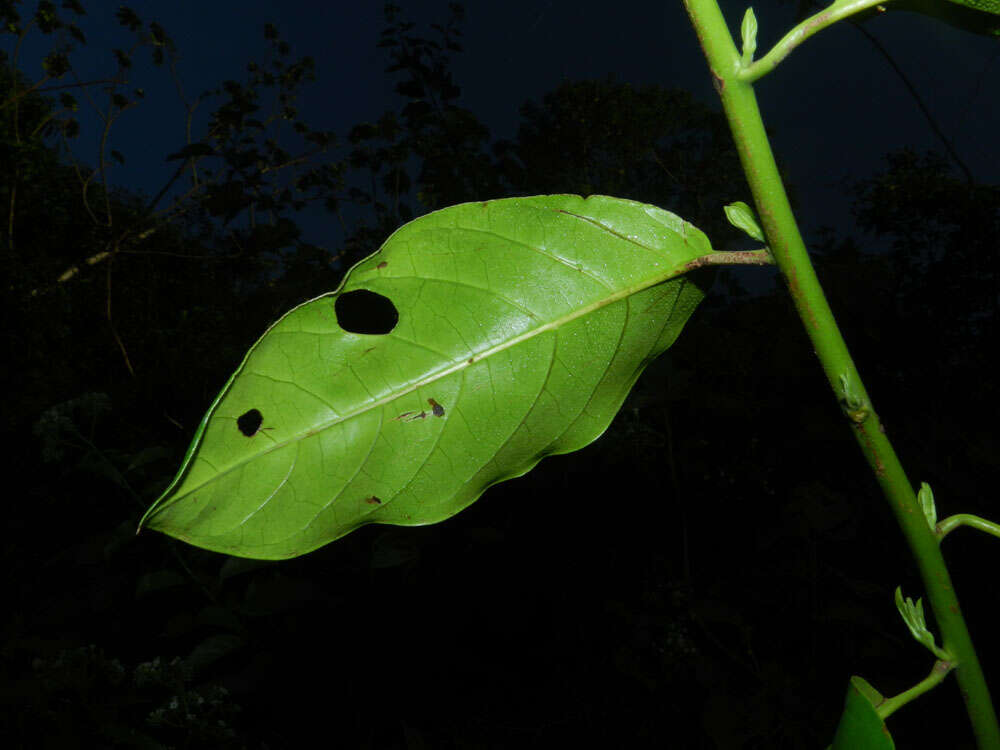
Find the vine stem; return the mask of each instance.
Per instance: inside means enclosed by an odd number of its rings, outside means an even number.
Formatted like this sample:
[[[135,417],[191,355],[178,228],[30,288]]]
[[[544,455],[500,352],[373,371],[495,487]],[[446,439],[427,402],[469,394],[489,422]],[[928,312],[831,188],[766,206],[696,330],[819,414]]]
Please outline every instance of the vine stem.
[[[716,0],[684,0],[685,6],[706,57],[716,89],[719,94],[769,246],[827,378],[844,409],[846,419],[889,504],[913,554],[942,637],[944,649],[952,656],[962,697],[980,750],[1000,750],[1000,733],[987,686],[935,534],[928,525],[912,487],[873,408],[816,275],[796,223],[767,138],[752,84],[741,80],[742,60]]]

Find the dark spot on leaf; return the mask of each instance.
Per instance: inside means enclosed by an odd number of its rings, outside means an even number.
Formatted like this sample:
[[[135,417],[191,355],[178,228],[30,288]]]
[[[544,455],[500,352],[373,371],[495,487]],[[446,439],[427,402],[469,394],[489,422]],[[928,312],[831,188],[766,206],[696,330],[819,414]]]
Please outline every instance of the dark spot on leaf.
[[[374,496],[370,496],[365,498],[365,502],[372,505],[379,505],[382,501],[378,497]]]
[[[428,398],[428,403],[432,408],[432,412],[434,416],[439,417],[443,416],[445,412],[444,407],[438,403],[432,398]]]
[[[386,261],[381,261],[383,262],[378,263],[376,267],[378,269],[382,269],[386,268],[388,264],[387,263]]]
[[[349,333],[382,335],[391,332],[398,322],[399,316],[394,304],[387,297],[369,290],[359,289],[338,295],[334,304],[338,325]]]
[[[259,429],[263,421],[262,415],[260,411],[254,408],[246,412],[237,419],[237,426],[242,434],[247,437],[253,436]]]
[[[393,418],[394,421],[412,421],[418,419],[425,419],[427,415],[426,411],[417,412],[413,411],[407,411]]]

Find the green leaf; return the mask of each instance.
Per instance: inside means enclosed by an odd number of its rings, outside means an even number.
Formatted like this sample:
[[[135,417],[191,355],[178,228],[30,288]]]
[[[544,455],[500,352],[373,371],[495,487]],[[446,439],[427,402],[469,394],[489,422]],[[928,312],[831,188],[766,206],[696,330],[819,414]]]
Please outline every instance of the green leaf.
[[[897,586],[894,597],[897,609],[914,638],[934,654],[939,659],[947,661],[952,657],[944,650],[936,646],[934,637],[927,627],[922,605],[922,599],[918,598],[915,602],[909,597],[904,598],[901,592],[901,588]]]
[[[742,61],[744,65],[748,65],[752,63],[754,54],[757,46],[756,38],[758,26],[752,7],[748,7],[746,11],[741,25],[742,47]]]
[[[442,521],[472,503],[492,484],[525,474],[543,457],[581,449],[604,432],[645,365],[672,344],[703,294],[692,280],[680,277],[689,262],[712,251],[707,239],[696,227],[657,207],[603,196],[552,195],[462,204],[429,214],[398,229],[377,252],[353,266],[338,290],[299,305],[275,323],[250,351],[204,417],[177,476],[139,523],[198,546],[247,558],[280,559],[304,554],[370,522],[417,526]]]
[[[918,492],[918,500],[920,504],[931,531],[937,533],[937,513],[933,491],[929,484],[923,481]]]
[[[752,208],[744,202],[740,201],[736,201],[723,207],[725,214],[730,224],[746,233],[750,237],[762,242],[765,241],[764,233]]]
[[[845,702],[845,706],[830,749],[835,750],[893,750],[895,745],[883,721],[875,708],[884,700],[880,693],[860,676],[853,676],[850,681]]]

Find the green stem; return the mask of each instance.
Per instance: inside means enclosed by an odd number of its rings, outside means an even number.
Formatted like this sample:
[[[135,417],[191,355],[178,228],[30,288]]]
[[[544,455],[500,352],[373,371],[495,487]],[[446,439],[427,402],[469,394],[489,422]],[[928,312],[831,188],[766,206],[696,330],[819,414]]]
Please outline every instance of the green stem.
[[[989,692],[935,534],[929,527],[914,492],[874,410],[819,283],[794,218],[765,131],[752,85],[740,79],[741,59],[716,0],[685,0],[685,5],[703,49],[726,115],[770,248],[832,389],[841,401],[847,421],[886,498],[916,560],[929,601],[942,634],[944,649],[956,658],[955,673],[980,750],[1000,750],[1000,733]]]
[[[947,534],[960,526],[969,526],[997,537],[1000,537],[1000,525],[971,514],[956,514],[945,519],[937,524],[937,530],[939,538],[943,538]]]
[[[887,4],[891,0],[840,0],[801,22],[790,31],[762,58],[746,66],[739,72],[738,77],[746,83],[752,83],[770,72],[798,46],[815,33],[842,19],[873,7]]]
[[[942,681],[955,665],[948,661],[937,660],[929,675],[911,688],[891,698],[886,699],[875,708],[880,718],[885,719],[900,708],[934,687]]]

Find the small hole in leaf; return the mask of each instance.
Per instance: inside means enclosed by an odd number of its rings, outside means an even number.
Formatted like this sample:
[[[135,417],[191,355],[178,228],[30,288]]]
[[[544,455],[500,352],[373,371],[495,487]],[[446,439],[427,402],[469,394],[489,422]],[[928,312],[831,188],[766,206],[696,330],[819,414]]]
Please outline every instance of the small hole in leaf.
[[[398,312],[391,300],[380,294],[364,289],[360,289],[341,294],[335,299],[335,311],[338,323],[346,332],[364,334],[386,334],[392,331],[398,322],[399,317]]]
[[[241,415],[237,420],[237,427],[244,436],[249,437],[253,436],[259,429],[263,421],[262,415],[260,411],[254,408]]]

